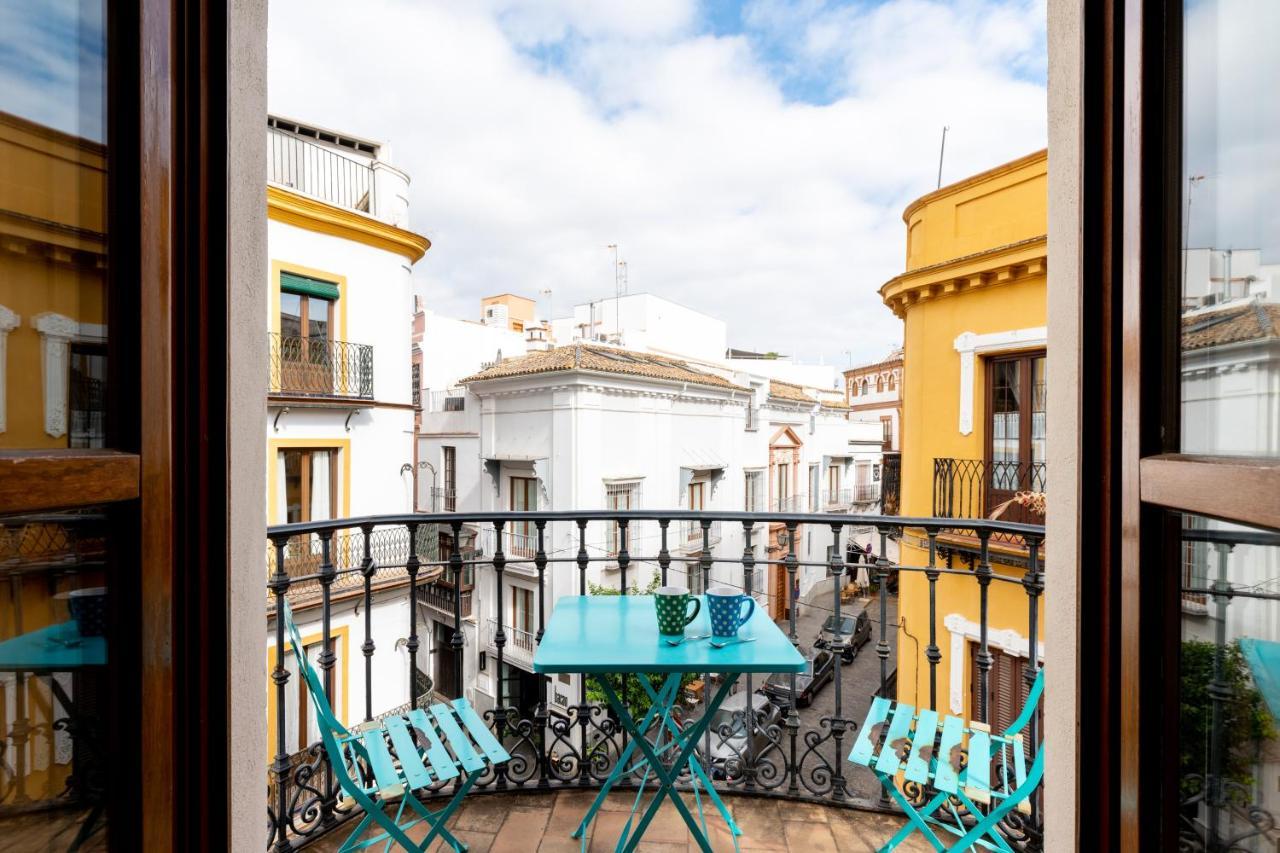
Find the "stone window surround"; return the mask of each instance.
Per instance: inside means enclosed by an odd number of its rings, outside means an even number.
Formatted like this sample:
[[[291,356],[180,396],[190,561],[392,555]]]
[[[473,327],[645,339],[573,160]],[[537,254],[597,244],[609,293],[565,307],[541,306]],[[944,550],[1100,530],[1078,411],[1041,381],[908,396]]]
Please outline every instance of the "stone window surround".
[[[949,701],[951,713],[963,716],[967,683],[964,677],[967,655],[965,645],[968,641],[981,642],[980,625],[957,613],[952,613],[944,618],[943,624],[950,634],[950,678]],[[1028,658],[1028,640],[1014,629],[999,630],[988,628],[988,646],[1000,649],[1008,654],[1023,658]],[[1044,662],[1045,647],[1043,642],[1037,642],[1037,661]]]
[[[978,355],[1047,346],[1047,327],[1041,326],[990,333],[981,335],[966,331],[957,336],[954,341],[954,347],[960,357],[959,386],[959,410],[958,429],[961,435],[972,435],[975,380],[975,357]]]

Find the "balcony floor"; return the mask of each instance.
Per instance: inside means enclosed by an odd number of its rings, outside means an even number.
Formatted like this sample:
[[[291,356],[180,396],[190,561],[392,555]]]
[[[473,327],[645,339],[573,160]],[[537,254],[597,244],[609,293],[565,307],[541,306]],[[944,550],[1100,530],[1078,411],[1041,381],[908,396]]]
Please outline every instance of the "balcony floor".
[[[848,853],[877,850],[904,822],[900,817],[800,802],[736,796],[724,798],[744,834],[738,841],[742,851],[778,851],[782,853]],[[470,853],[578,853],[580,843],[569,837],[594,798],[594,791],[563,791],[552,793],[481,794],[469,797],[448,825],[459,839],[470,846]],[[698,850],[674,806],[665,802],[636,850],[657,853],[681,853]],[[589,832],[589,851],[613,851],[635,793],[611,794]],[[720,816],[708,805],[706,818],[712,845],[716,851],[733,851],[733,842]],[[337,851],[350,830],[339,830],[305,848],[314,853]],[[932,851],[917,832],[898,849],[908,851]],[[425,825],[418,825],[408,832],[415,840],[425,836]],[[697,815],[692,795],[684,794],[691,811]],[[435,844],[433,851],[449,851],[447,845]]]

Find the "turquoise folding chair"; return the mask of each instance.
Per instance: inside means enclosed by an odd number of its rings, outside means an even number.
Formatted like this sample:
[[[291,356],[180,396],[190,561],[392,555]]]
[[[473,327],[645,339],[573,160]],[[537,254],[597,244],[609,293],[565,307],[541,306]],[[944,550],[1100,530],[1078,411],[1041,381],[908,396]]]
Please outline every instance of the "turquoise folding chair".
[[[1003,734],[992,735],[989,726],[950,715],[940,718],[937,712],[882,698],[875,698],[848,760],[871,769],[910,819],[880,850],[892,851],[917,828],[937,850],[961,851],[979,847],[1013,853],[996,826],[1013,809],[1030,814],[1030,797],[1042,780],[1044,756],[1042,743],[1028,769],[1021,732],[1036,709],[1043,692],[1043,668],[1038,673],[1021,714]],[[923,808],[917,809],[898,787],[897,776],[901,772],[905,781],[922,786],[931,785],[936,793]],[[960,839],[947,847],[932,829],[935,824]],[[970,826],[961,818],[962,806],[975,822]],[[1000,767],[993,780],[991,770],[996,759]],[[945,818],[935,816],[944,809]]]
[[[290,636],[294,654],[316,710],[320,732],[332,771],[348,801],[359,805],[365,815],[338,853],[347,853],[385,841],[384,852],[394,842],[407,851],[423,853],[438,836],[460,853],[468,847],[449,832],[445,824],[476,780],[488,767],[509,761],[509,755],[465,699],[432,705],[427,711],[418,708],[362,726],[354,734],[341,724],[332,711],[321,681],[307,657],[287,602],[282,602],[282,618]],[[455,779],[456,790],[446,806],[438,812],[430,812],[412,791]],[[414,843],[404,831],[424,820],[431,828],[421,843]],[[358,840],[373,823],[385,831],[370,839]],[[400,801],[393,820],[386,811],[388,804],[399,796]],[[404,824],[400,823],[407,805],[418,815]],[[373,784],[365,784],[350,774],[353,769]]]

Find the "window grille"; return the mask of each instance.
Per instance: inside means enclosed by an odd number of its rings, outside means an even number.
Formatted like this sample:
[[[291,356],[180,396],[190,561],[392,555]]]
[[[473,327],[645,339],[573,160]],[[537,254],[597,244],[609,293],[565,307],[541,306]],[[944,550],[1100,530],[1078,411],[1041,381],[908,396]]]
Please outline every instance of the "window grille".
[[[755,470],[745,472],[745,478],[744,511],[751,512],[759,512],[764,510],[764,470]]]
[[[605,483],[606,496],[605,507],[610,510],[632,510],[640,508],[640,482],[626,482],[622,483]],[[606,548],[609,556],[615,556],[619,553],[621,540],[620,527],[616,522],[606,525]],[[635,530],[633,526],[629,528],[629,546],[634,537]]]

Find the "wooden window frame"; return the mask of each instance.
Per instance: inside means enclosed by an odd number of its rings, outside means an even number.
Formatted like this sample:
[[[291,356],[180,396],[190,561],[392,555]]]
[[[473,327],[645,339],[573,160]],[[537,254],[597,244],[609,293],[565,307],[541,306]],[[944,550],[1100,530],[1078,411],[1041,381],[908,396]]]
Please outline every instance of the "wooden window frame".
[[[316,452],[327,452],[329,456],[330,519],[339,517],[339,495],[344,484],[340,484],[339,479],[340,468],[338,456],[342,450],[335,447],[318,446],[313,448],[280,448],[276,451],[280,454],[297,453],[301,456],[299,461],[300,479],[300,505],[303,509],[302,514],[307,517],[298,519],[299,523],[310,521],[311,494],[310,490],[312,454]],[[286,483],[280,483],[279,488],[286,488]]]
[[[1080,849],[1166,850],[1178,847],[1179,807],[1178,750],[1167,747],[1178,740],[1178,708],[1182,561],[1180,512],[1280,530],[1280,460],[1182,454],[1180,450],[1180,292],[1169,283],[1180,280],[1182,184],[1182,4],[1176,0],[1124,0],[1116,5],[1094,0],[1083,7],[1079,277],[1080,339],[1090,343],[1079,352],[1081,381],[1079,455],[1079,529],[1088,539],[1088,586],[1078,596],[1079,665],[1078,695],[1076,843]]]
[[[444,493],[443,507],[446,512],[456,512],[456,446],[442,445],[442,474]]]

